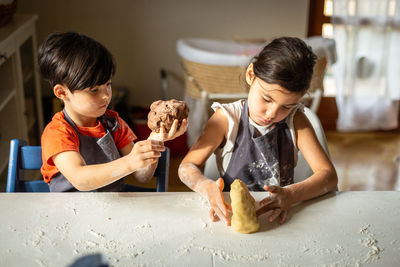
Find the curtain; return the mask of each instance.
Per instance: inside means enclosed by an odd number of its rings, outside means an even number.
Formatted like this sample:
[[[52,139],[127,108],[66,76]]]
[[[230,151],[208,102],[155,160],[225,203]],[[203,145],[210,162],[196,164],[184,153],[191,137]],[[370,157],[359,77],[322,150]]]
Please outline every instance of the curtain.
[[[400,0],[334,0],[332,20],[333,28],[333,36],[336,42],[338,61],[332,67],[337,89],[336,99],[339,113],[337,124],[338,131],[351,131],[388,130],[397,128],[398,120],[400,93]]]

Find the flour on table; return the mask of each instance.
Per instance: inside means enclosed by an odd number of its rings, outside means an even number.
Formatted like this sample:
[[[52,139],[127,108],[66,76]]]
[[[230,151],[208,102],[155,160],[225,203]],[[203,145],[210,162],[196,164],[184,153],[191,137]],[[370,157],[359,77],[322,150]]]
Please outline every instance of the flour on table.
[[[40,230],[33,234],[33,238],[25,241],[25,246],[32,246],[37,248],[41,251],[42,251],[43,253],[41,244],[42,246],[44,235],[45,237],[45,232],[44,232]]]
[[[202,229],[203,227],[203,229],[208,227],[208,223],[201,219]]]
[[[192,249],[200,250],[206,252],[210,254],[214,257],[217,257],[225,261],[242,261],[246,262],[253,261],[263,261],[268,259],[272,257],[269,253],[265,253],[265,255],[261,255],[253,254],[249,256],[236,254],[237,253],[228,252],[222,249],[209,247],[195,244],[192,240],[189,243],[184,246],[180,249],[177,250],[178,253],[188,254],[190,253]]]
[[[140,225],[135,227],[136,228],[140,229],[151,228],[152,226],[151,225],[147,223],[147,224]]]
[[[56,230],[62,234],[64,234],[61,236],[61,240],[65,240],[68,237],[69,233],[69,223],[67,222],[61,225],[56,225],[55,228]]]
[[[97,232],[92,229],[88,230],[88,232],[92,234],[94,236],[98,238],[103,238],[106,236],[104,234],[100,233]]]
[[[50,266],[48,264],[39,259],[36,259],[35,261],[38,265],[42,267],[45,267]]]
[[[380,258],[380,254],[383,250],[382,248],[378,246],[378,242],[375,238],[374,234],[369,231],[370,224],[366,224],[360,228],[360,232],[361,234],[366,236],[366,237],[360,240],[361,244],[365,247],[370,249],[369,250],[365,259],[364,262],[369,262],[377,260],[381,259]]]
[[[363,226],[362,225],[359,231],[361,234],[364,234],[368,232],[368,229],[370,226],[371,225],[367,224]]]

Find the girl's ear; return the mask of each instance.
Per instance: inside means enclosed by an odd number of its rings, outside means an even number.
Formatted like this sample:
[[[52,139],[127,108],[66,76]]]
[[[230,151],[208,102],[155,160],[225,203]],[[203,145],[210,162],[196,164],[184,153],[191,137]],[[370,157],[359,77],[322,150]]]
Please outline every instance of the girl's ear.
[[[64,101],[65,100],[68,98],[67,94],[69,89],[65,86],[60,84],[56,84],[53,88],[54,95],[58,98]]]
[[[247,67],[246,74],[246,81],[251,87],[251,85],[255,79],[255,75],[253,69],[253,63],[252,63]]]

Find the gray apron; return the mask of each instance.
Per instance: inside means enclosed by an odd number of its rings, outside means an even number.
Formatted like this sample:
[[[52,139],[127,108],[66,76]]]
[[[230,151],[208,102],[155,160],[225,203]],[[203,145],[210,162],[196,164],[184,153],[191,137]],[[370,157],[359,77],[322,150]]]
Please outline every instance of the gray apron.
[[[247,99],[244,104],[237,135],[234,146],[231,159],[223,177],[225,185],[224,191],[230,191],[230,186],[235,179],[240,179],[246,184],[250,191],[264,191],[264,185],[277,185],[284,186],[293,183],[294,167],[294,147],[290,131],[284,119],[274,125],[276,126],[264,135],[260,135],[258,131],[253,125],[249,124],[248,107]]]
[[[120,127],[115,117],[107,117],[104,115],[98,118],[107,133],[102,138],[97,138],[80,134],[75,124],[68,115],[64,108],[63,112],[66,120],[73,128],[77,134],[79,139],[79,151],[87,165],[106,163],[114,160],[120,158],[119,152],[114,142],[111,131],[112,132],[116,131]],[[49,186],[51,192],[65,192],[78,191],[65,177],[60,171],[52,179]],[[123,190],[124,184],[124,179],[120,179],[104,187],[91,191],[94,192],[111,191],[111,192]]]

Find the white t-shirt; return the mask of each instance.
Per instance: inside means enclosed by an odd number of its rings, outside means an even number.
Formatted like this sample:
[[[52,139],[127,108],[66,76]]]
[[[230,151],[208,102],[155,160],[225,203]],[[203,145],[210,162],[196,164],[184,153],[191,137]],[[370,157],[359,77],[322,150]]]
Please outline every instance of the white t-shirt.
[[[221,176],[223,176],[228,166],[231,159],[234,146],[237,135],[244,103],[245,100],[242,99],[228,104],[223,104],[216,102],[212,104],[211,108],[215,111],[220,108],[228,119],[229,123],[229,127],[226,142],[223,148],[217,148],[214,153],[216,157],[216,159],[218,170]],[[303,105],[299,103],[291,112],[285,119],[287,124],[290,131],[293,142],[294,152],[294,163],[296,167],[298,154],[298,149],[296,145],[296,138],[293,121],[293,117],[297,110],[302,110]],[[273,129],[274,125],[270,126],[263,126],[257,125],[249,116],[249,123],[251,124],[263,135],[272,129]]]

